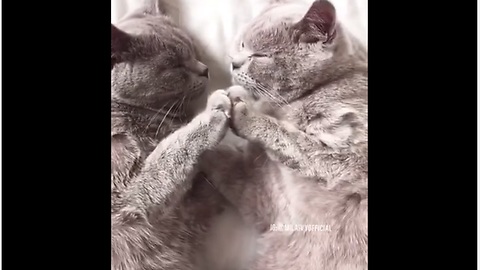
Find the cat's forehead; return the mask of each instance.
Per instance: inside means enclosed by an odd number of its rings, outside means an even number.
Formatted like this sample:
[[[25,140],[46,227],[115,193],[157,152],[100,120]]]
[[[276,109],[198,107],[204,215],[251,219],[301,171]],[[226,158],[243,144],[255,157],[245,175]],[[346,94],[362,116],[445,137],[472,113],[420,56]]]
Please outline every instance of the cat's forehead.
[[[288,23],[282,22],[275,25],[267,24],[258,24],[254,27],[245,32],[244,41],[249,47],[255,51],[264,51],[287,47],[294,43],[291,34],[292,24]]]
[[[132,52],[139,57],[149,57],[163,53],[167,53],[172,55],[183,54],[190,50],[194,50],[193,43],[189,37],[169,20],[161,17],[149,17],[145,18],[135,18],[127,21],[121,24],[122,29],[131,35],[135,37],[134,41],[131,45]]]
[[[157,36],[140,36],[130,43],[130,52],[132,57],[138,59],[142,58],[147,59],[154,57],[158,55],[165,54],[172,55],[172,56],[180,54],[182,46],[175,46],[175,44],[162,39]]]
[[[254,50],[264,50],[273,49],[276,47],[287,47],[293,44],[292,35],[291,30],[296,23],[301,20],[307,10],[308,6],[296,3],[291,3],[289,4],[273,5],[261,14],[247,27],[244,33],[244,41]]]

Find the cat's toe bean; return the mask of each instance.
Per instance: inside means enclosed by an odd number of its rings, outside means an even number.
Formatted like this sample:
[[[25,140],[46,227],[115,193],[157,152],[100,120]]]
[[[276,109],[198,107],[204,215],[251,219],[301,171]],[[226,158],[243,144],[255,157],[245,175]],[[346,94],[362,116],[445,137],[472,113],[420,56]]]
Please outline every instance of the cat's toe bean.
[[[231,86],[231,87],[227,89],[228,96],[233,103],[234,104],[243,101],[248,101],[246,100],[250,99],[250,94],[246,89],[241,86],[235,85],[236,86]]]
[[[247,104],[242,100],[237,102],[236,102],[233,109],[236,114],[237,112],[237,115],[246,116],[247,114]]]

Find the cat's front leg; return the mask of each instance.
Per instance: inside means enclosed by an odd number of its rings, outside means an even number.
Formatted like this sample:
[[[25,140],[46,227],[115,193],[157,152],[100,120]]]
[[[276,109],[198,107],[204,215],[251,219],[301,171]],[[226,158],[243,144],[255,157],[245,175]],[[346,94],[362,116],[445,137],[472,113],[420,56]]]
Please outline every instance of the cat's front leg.
[[[176,205],[176,201],[188,190],[191,185],[191,180],[196,173],[200,155],[207,150],[215,148],[225,135],[228,128],[228,114],[231,108],[231,104],[226,92],[223,90],[218,90],[209,97],[206,109],[185,126],[179,129],[160,142],[152,153],[148,156],[140,173],[134,180],[135,184],[131,194],[129,204],[139,208],[147,209],[152,205],[158,206],[165,211],[172,206]]]
[[[357,168],[362,159],[353,154],[334,154],[327,150],[320,142],[309,135],[290,124],[261,113],[254,109],[251,103],[245,100],[241,97],[232,98],[232,112],[231,127],[238,135],[250,141],[258,143],[263,147],[281,163],[286,166],[294,170],[301,176],[322,179],[330,186],[335,185],[337,180],[341,177],[341,172],[349,168]]]
[[[193,269],[184,260],[177,250],[170,250],[171,235],[165,235],[162,227],[156,227],[151,221],[158,222],[157,218],[169,212],[177,206],[179,201],[191,185],[200,155],[207,150],[215,148],[225,135],[228,128],[228,114],[231,108],[231,103],[224,90],[214,92],[209,98],[206,109],[185,126],[179,129],[160,142],[154,150],[147,158],[139,174],[133,179],[131,184],[124,194],[122,208],[111,215],[112,229],[111,243],[112,247],[112,269],[130,269],[126,266],[136,265],[136,269],[145,269],[145,265],[149,265],[148,269],[179,269],[179,264],[185,269]],[[145,251],[149,249],[154,250],[158,253],[156,265],[144,264],[144,262],[152,262]],[[156,217],[150,220],[151,216]]]

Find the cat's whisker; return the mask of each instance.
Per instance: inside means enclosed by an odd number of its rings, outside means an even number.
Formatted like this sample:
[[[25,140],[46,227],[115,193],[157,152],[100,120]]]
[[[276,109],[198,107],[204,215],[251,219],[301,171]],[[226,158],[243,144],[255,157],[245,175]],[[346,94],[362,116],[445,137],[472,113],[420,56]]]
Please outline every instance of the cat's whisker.
[[[144,130],[144,134],[145,133],[153,122],[154,120],[162,111],[171,101],[168,101],[167,103],[158,110],[150,120],[146,126]]]
[[[274,92],[270,91],[269,90],[267,87],[262,84],[258,83],[258,85],[262,90],[270,95],[275,97],[276,95],[276,98],[283,102],[285,105],[289,105],[287,101],[280,95]]]
[[[287,100],[280,95],[274,92],[269,91],[264,85],[260,84],[258,84],[258,87],[262,89],[263,91],[271,96],[276,99],[279,100],[285,105],[289,107],[291,107]]]
[[[262,96],[267,97],[265,98],[269,99],[275,103],[278,107],[282,107],[282,104],[274,97],[266,91],[260,88],[256,88],[259,94]]]
[[[178,104],[175,108],[172,114],[173,114],[174,117],[180,117],[177,114],[179,110],[181,110],[183,104],[186,97],[186,95],[184,95],[180,103],[179,101]],[[170,119],[170,123],[173,124],[174,119],[172,119],[174,118]],[[182,113],[180,116],[181,119],[182,115]]]
[[[156,136],[157,136],[161,126],[170,112],[173,107],[178,103],[178,100],[174,102],[165,115],[157,128],[155,135]]]
[[[286,98],[284,98],[280,95],[276,93],[274,93],[279,99],[283,101],[283,102],[286,106],[291,107],[291,106],[288,102],[288,101],[284,99]]]
[[[281,107],[281,104],[278,99],[273,96],[265,87],[260,84],[258,84],[257,88],[262,95],[270,99],[276,103],[277,105],[277,106]]]
[[[255,162],[265,154],[263,153],[260,154],[255,158],[253,162]]]
[[[276,103],[277,103],[276,100],[272,99],[271,97],[264,93],[264,91],[258,86],[257,85],[254,89],[258,96],[262,97],[266,97],[266,98],[271,100]]]
[[[215,186],[203,175],[202,176],[207,183],[215,190],[216,190]]]
[[[174,110],[173,115],[176,117],[178,117],[177,113],[181,110],[183,105],[186,98],[186,95],[184,94],[182,99],[181,102],[178,103],[178,104]]]

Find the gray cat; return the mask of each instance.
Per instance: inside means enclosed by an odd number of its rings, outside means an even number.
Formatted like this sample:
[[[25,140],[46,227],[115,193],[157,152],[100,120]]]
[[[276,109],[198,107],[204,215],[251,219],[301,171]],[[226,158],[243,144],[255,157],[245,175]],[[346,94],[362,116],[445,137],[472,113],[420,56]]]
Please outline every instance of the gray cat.
[[[207,150],[212,149],[222,140],[228,128],[228,114],[231,108],[231,102],[223,90],[216,91],[210,96],[205,110],[196,116],[190,109],[191,101],[199,99],[206,94],[208,71],[205,65],[196,60],[195,49],[189,37],[166,17],[161,15],[159,9],[145,9],[130,14],[115,26],[111,27],[111,158],[111,269],[154,269],[197,269],[198,254],[201,249],[203,236],[210,225],[210,220],[222,210],[222,198],[198,172],[197,165],[199,157]]]
[[[233,75],[235,82],[241,85],[230,88],[228,92],[233,104],[231,126],[236,133],[247,141],[245,146],[234,150],[230,147],[222,146],[212,151],[206,151],[202,166],[208,178],[232,204],[238,208],[244,219],[254,226],[260,234],[253,258],[248,269],[262,270],[285,269],[293,270],[322,269],[367,269],[367,214],[368,196],[367,181],[368,177],[367,138],[367,65],[365,53],[335,19],[335,9],[329,1],[321,0],[305,7],[300,4],[275,3],[248,26],[238,42],[233,55]]]

